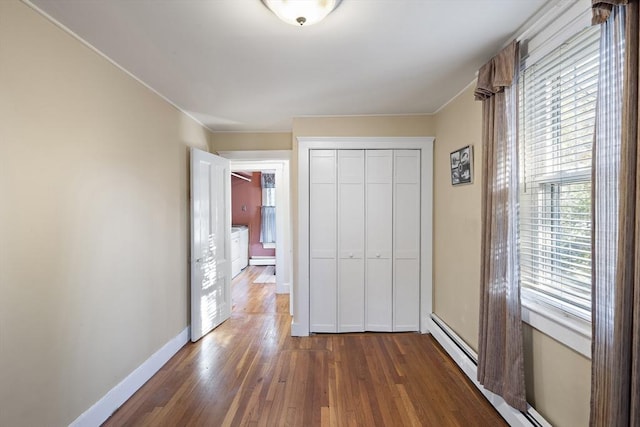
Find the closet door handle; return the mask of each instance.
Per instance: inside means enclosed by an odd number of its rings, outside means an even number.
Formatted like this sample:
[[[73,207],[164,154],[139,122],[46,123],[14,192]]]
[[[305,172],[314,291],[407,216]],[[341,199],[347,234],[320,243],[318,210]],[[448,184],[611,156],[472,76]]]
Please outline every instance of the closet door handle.
[[[352,258],[353,258],[354,254],[353,256],[353,253],[349,253],[349,257]]]
[[[376,253],[376,257],[379,258],[380,258],[380,253]]]

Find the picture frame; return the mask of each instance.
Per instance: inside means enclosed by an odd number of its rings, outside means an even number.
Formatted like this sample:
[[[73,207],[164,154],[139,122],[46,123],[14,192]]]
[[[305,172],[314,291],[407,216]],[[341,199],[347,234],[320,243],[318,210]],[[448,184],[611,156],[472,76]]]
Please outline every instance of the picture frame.
[[[450,153],[451,178],[451,182],[453,186],[465,184],[471,184],[473,181],[473,145],[468,145]]]

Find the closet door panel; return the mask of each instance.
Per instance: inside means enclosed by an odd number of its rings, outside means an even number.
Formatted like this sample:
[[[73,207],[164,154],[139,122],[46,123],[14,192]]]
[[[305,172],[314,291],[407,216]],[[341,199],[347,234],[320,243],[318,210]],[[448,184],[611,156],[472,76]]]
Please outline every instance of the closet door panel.
[[[334,259],[312,259],[310,263],[310,317],[311,315],[310,330],[313,332],[337,332],[337,313],[336,262]]]
[[[420,205],[419,192],[419,185],[401,184],[396,183],[394,195],[395,200],[394,215],[394,259],[418,259],[420,250]]]
[[[394,150],[394,157],[394,249],[393,253],[394,263],[393,269],[394,273],[393,284],[394,288],[393,307],[394,318],[393,323],[393,331],[419,331],[420,270],[420,152],[416,150]]]
[[[364,332],[364,259],[339,259],[339,267],[338,315],[338,332]]]
[[[310,236],[310,279],[310,331],[317,332],[398,331],[418,331],[420,326],[420,183],[420,150],[310,150]]]
[[[366,298],[366,330],[370,331],[387,332],[392,331],[392,279],[392,260],[390,259],[367,259]]]
[[[351,332],[364,331],[364,214],[364,150],[339,150],[338,155],[338,300],[338,332]]]
[[[393,199],[392,193],[393,167],[391,150],[370,150],[366,152],[367,157],[366,170],[366,236],[367,258],[391,258],[392,249]]]
[[[310,331],[315,332],[337,332],[337,213],[336,154],[335,150],[310,150],[310,157],[310,249],[309,281],[310,285]]]
[[[365,290],[366,330],[373,331],[392,331],[392,299],[393,293],[392,258],[393,242],[392,238],[393,226],[393,150],[366,150],[366,157],[366,256],[366,281]]]
[[[364,157],[364,150],[339,150],[338,155],[338,189],[339,193],[338,208],[338,223],[339,230],[338,234],[339,256],[346,259],[363,259],[364,255]]]
[[[419,331],[419,313],[420,309],[419,305],[420,297],[419,289],[420,271],[418,262],[414,260],[400,259],[394,260],[394,320],[393,331]]]

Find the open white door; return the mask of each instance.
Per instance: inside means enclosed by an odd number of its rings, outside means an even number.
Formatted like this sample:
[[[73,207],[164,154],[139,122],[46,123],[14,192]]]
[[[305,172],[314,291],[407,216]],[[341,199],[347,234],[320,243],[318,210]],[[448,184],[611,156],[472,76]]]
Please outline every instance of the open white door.
[[[230,252],[231,216],[231,200],[230,169],[228,160],[192,147],[191,152],[191,341],[196,341],[229,318],[231,310],[231,256]]]

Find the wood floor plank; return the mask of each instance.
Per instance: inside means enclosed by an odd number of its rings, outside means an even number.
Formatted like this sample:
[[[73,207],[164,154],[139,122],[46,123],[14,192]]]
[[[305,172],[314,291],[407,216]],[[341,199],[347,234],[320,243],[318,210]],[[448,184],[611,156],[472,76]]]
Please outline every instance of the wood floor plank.
[[[275,284],[252,284],[265,268],[251,266],[238,276],[232,284],[233,311],[230,319],[197,342],[187,344],[150,380],[105,422],[105,426],[331,426],[506,426],[505,422],[431,337],[413,333],[319,334],[308,337],[291,337],[288,295],[275,295]]]

